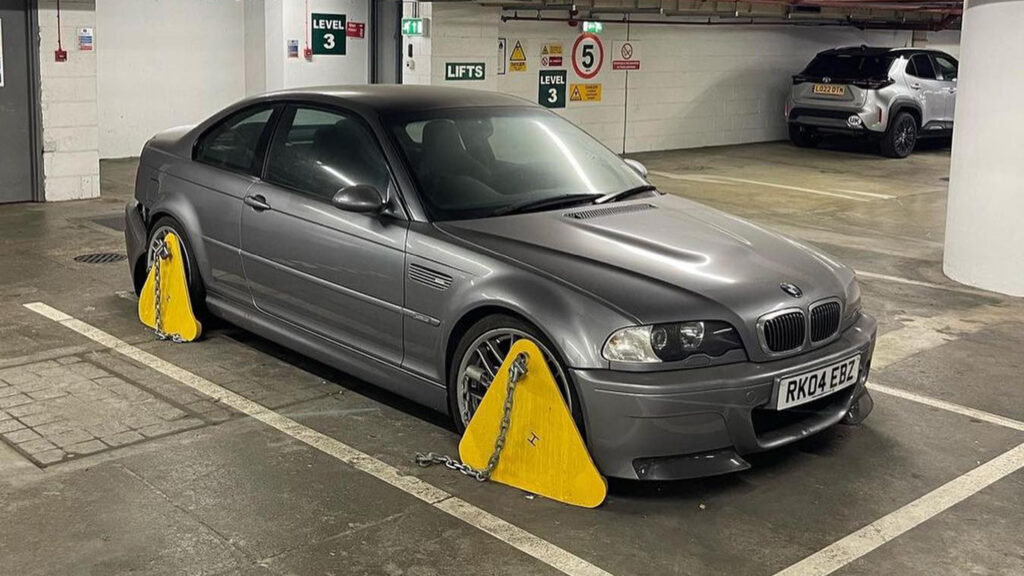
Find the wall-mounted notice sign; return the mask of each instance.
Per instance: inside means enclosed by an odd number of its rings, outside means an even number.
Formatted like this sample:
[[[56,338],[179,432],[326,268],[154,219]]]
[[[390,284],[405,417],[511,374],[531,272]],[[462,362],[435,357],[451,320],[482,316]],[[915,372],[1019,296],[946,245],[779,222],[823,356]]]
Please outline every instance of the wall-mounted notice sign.
[[[503,37],[499,37],[498,42],[497,75],[505,75],[507,66],[507,39]]]
[[[313,54],[322,55],[346,55],[346,40],[347,34],[346,15],[340,14],[312,13],[311,18],[311,23],[313,44],[312,48]]]
[[[527,71],[527,64],[526,51],[521,41],[517,40],[510,54],[508,66],[508,70],[514,72],[523,72]]]
[[[3,88],[5,84],[4,73],[4,59],[3,30],[2,26],[3,22],[0,18],[0,88]]]
[[[541,65],[544,67],[561,67],[563,64],[563,45],[560,43],[545,43],[541,51]]]
[[[602,91],[602,84],[598,83],[590,83],[586,84],[571,84],[570,97],[570,101],[577,102],[582,102],[601,101]]]
[[[288,41],[287,52],[288,58],[299,58],[299,40],[293,39]]]
[[[540,70],[538,75],[539,87],[538,102],[542,105],[549,108],[565,108],[566,104],[567,70]]]
[[[94,51],[94,37],[93,28],[79,28],[77,31],[78,45],[80,51]]]
[[[613,43],[612,58],[612,66],[613,70],[639,70],[641,66],[639,43],[635,41],[617,41]]]
[[[365,38],[366,23],[350,21],[347,23],[346,34],[348,37],[359,38]]]
[[[485,63],[471,63],[449,62],[445,64],[445,80],[485,80]]]

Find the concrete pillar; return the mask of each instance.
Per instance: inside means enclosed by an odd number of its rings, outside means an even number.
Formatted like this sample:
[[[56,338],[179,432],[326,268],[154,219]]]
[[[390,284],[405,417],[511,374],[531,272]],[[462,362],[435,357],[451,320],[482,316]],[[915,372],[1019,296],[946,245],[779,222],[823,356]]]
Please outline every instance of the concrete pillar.
[[[1021,29],[1024,18],[1024,0],[967,0],[961,36],[960,65],[946,222],[944,273],[955,281],[1015,296],[1024,296],[1024,136],[1024,107],[1020,103],[1024,88],[1024,34]]]

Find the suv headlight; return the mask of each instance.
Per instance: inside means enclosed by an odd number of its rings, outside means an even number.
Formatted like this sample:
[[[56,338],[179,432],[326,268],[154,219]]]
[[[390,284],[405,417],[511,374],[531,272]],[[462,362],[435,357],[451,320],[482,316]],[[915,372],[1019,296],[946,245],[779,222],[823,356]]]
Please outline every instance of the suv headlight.
[[[621,362],[646,363],[681,361],[694,354],[702,354],[712,357],[717,357],[733,349],[742,348],[742,342],[736,330],[728,323],[717,321],[692,321],[687,322],[637,326],[620,329],[609,336],[602,350],[602,355],[606,360]]]

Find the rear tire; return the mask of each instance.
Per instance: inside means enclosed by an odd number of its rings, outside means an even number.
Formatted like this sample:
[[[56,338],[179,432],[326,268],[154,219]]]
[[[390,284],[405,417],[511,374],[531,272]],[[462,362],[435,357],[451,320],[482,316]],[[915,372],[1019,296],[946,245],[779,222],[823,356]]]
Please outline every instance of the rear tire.
[[[918,136],[917,122],[913,115],[906,112],[900,112],[895,117],[880,142],[880,148],[883,155],[890,158],[905,158],[913,152]]]
[[[182,227],[173,217],[163,216],[154,223],[150,230],[147,242],[147,249],[145,257],[145,269],[147,277],[152,263],[154,246],[156,239],[164,237],[168,232],[172,232],[180,239],[180,246],[186,266],[186,278],[193,311],[199,321],[203,323],[208,315],[206,310],[205,303],[206,292],[190,242]]]
[[[809,128],[799,125],[789,124],[789,139],[795,146],[805,148],[815,147],[820,140],[818,133],[813,128]]]

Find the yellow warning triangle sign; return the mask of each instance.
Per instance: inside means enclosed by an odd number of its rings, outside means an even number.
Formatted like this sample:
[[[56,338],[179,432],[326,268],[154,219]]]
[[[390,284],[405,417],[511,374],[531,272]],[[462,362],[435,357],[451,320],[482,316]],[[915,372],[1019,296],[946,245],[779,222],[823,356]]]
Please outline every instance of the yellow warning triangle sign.
[[[570,101],[582,101],[582,95],[580,90],[580,86],[577,84],[573,84],[570,96]]]
[[[159,268],[159,283],[161,322],[160,328],[165,334],[179,337],[185,341],[193,341],[200,336],[202,328],[201,324],[194,316],[188,291],[185,268],[178,236],[169,232],[163,239],[167,248],[167,258],[156,257],[150,270],[139,298],[138,311],[140,321],[151,328],[156,329],[157,272]]]
[[[508,387],[509,370],[515,358],[523,352],[527,357],[527,371],[519,380],[514,390],[513,405],[503,451],[489,479],[566,503],[593,508],[605,501],[608,483],[600,474],[589,454],[542,353],[534,343],[524,339],[513,344],[500,370],[485,394],[459,445],[460,457],[464,463],[477,469],[485,468],[494,449],[501,424]]]
[[[526,62],[526,57],[525,52],[522,46],[520,41],[517,41],[512,51],[510,58],[510,62]]]

